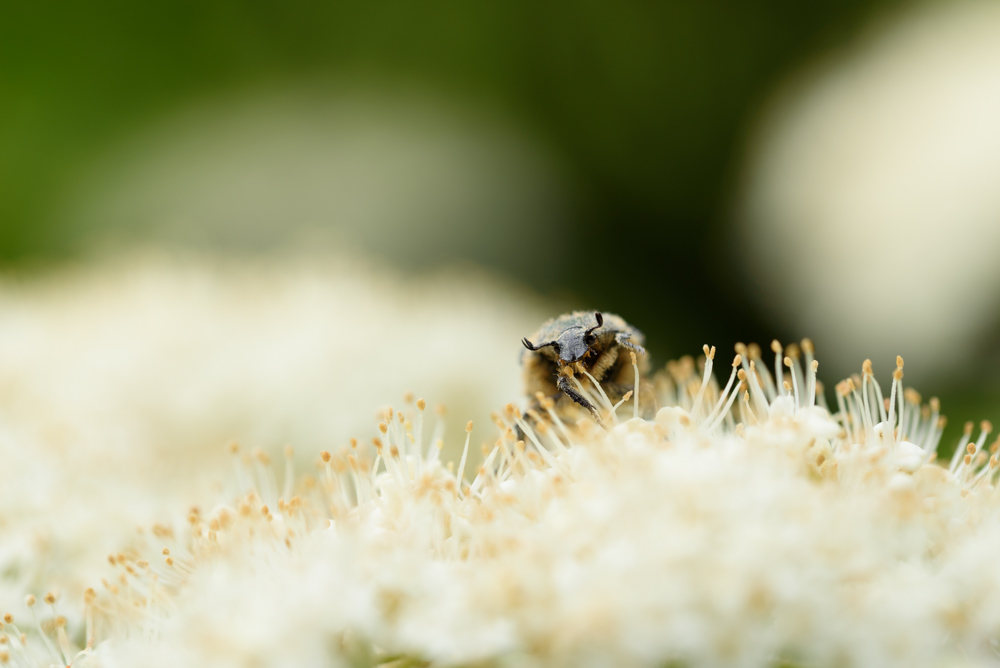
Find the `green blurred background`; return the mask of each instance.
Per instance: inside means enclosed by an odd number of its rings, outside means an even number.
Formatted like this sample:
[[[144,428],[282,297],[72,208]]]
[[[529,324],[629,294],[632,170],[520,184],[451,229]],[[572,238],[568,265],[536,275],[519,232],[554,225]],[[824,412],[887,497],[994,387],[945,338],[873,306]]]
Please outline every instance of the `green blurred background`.
[[[8,269],[57,263],[117,237],[156,243],[164,227],[149,225],[134,205],[117,222],[75,213],[81,190],[92,188],[94,174],[132,171],[151,132],[169,137],[172,120],[202,107],[290,92],[298,100],[336,98],[344,90],[433,101],[453,116],[498,129],[499,143],[522,142],[542,158],[557,196],[550,229],[542,217],[524,224],[498,216],[457,241],[444,235],[424,253],[387,252],[418,271],[446,263],[472,263],[512,277],[557,302],[617,311],[645,330],[658,361],[697,350],[707,341],[729,351],[736,340],[790,340],[802,333],[769,317],[746,296],[754,281],[734,270],[730,213],[751,129],[780,82],[813,59],[848,44],[872,20],[902,7],[895,0],[810,3],[776,0],[708,2],[535,3],[522,1],[285,3],[202,1],[161,3],[6,3],[0,25],[0,260]],[[181,241],[262,252],[286,242],[280,229],[268,233],[180,235]],[[962,377],[941,380],[953,423],[973,410],[987,418],[992,411],[961,397]]]
[[[484,252],[475,259],[503,271],[515,267],[523,281],[546,293],[572,293],[583,301],[627,313],[642,313],[643,325],[657,346],[673,354],[739,336],[764,340],[776,334],[728,286],[731,276],[718,249],[734,166],[745,127],[771,85],[800,60],[842,40],[879,6],[870,2],[808,3],[769,0],[737,3],[548,3],[520,2],[430,3],[381,2],[347,3],[176,2],[168,3],[10,3],[0,24],[0,257],[6,263],[58,258],[81,250],[93,230],[68,229],[50,215],[61,195],[111,146],[142,127],[204,98],[288,82],[335,86],[345,81],[387,89],[419,87],[502,118],[535,138],[564,166],[573,194],[570,223],[545,262],[519,267],[516,258]],[[584,271],[576,259],[587,258],[593,268]]]

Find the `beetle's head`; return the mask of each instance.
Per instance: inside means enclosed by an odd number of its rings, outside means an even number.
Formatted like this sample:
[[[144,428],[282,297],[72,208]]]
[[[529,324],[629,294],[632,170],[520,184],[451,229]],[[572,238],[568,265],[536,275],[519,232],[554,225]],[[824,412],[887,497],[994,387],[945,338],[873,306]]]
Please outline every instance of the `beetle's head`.
[[[595,312],[596,324],[592,327],[575,326],[568,328],[561,333],[556,340],[540,344],[535,346],[525,339],[521,342],[530,350],[538,350],[549,346],[559,355],[559,365],[570,364],[579,361],[588,355],[596,340],[593,332],[603,325],[603,315],[599,312]]]

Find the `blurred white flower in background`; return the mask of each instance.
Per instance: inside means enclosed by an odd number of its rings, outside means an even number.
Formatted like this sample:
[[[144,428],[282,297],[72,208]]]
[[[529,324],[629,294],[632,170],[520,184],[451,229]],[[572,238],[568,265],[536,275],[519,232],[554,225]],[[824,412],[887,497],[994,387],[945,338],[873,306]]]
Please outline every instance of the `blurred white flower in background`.
[[[419,90],[371,91],[352,86],[305,85],[216,96],[145,125],[108,150],[69,191],[58,196],[50,214],[61,229],[75,230],[89,243],[103,239],[218,247],[257,248],[305,244],[358,249],[407,267],[430,267],[462,257],[466,262],[500,264],[515,271],[544,269],[566,228],[567,200],[559,168],[534,139],[501,120]]]
[[[104,554],[127,541],[135,525],[206,499],[231,473],[224,446],[231,440],[278,458],[285,443],[310,455],[345,444],[350,436],[366,440],[377,433],[372,419],[381,405],[402,402],[404,391],[420,391],[432,405],[446,403],[458,432],[469,418],[486,421],[490,410],[520,393],[519,340],[547,315],[529,296],[468,271],[401,277],[380,263],[321,254],[238,259],[148,254],[63,269],[23,281],[7,277],[0,284],[0,602],[20,601],[26,590],[59,586],[78,601],[84,582],[92,585]]]
[[[739,252],[749,273],[748,290],[758,296],[759,304],[800,333],[814,333],[829,353],[826,362],[842,375],[863,356],[915,355],[926,362],[921,374],[930,375],[965,367],[985,347],[988,328],[997,322],[1000,305],[1000,187],[1000,4],[962,2],[921,4],[872,28],[861,40],[796,77],[771,104],[757,135],[745,171]]]

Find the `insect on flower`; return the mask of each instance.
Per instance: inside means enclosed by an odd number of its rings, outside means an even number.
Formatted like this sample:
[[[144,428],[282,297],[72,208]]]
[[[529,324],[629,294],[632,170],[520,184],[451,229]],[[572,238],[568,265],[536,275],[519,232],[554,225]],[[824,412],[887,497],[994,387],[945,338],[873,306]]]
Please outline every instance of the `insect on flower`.
[[[644,334],[617,315],[586,311],[575,311],[546,321],[531,337],[522,339],[525,349],[521,358],[528,396],[541,395],[558,399],[564,396],[586,409],[601,426],[605,426],[600,412],[582,385],[583,380],[592,380],[611,401],[620,399],[634,388],[635,377],[629,352],[635,352],[639,370],[644,378],[648,364],[644,350]]]

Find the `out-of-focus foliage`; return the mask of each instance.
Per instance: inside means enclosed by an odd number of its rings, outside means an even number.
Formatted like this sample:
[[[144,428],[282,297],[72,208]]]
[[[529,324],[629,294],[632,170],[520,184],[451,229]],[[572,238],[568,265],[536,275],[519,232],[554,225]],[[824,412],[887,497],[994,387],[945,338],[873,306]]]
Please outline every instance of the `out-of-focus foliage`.
[[[845,34],[879,5],[860,1],[824,4],[761,0],[743,3],[557,3],[509,2],[445,3],[346,3],[181,2],[160,4],[126,2],[50,5],[23,3],[5,7],[0,34],[0,258],[46,258],[78,250],[87,239],[67,234],[49,213],[110,145],[126,142],[131,132],[207,96],[300,81],[359,84],[383,88],[418,87],[506,118],[551,150],[575,185],[573,228],[552,253],[552,263],[522,278],[549,292],[569,291],[583,299],[625,312],[645,311],[653,300],[686,319],[683,335],[674,325],[675,316],[655,315],[643,324],[666,355],[732,336],[729,318],[752,315],[727,289],[708,280],[690,282],[690,276],[727,275],[714,269],[715,229],[742,125],[771,83],[798,60]],[[598,265],[610,260],[612,276],[628,256],[638,261],[628,272],[635,288],[622,295],[621,281],[583,280],[571,270],[575,258],[598,247]],[[742,336],[771,334],[758,325],[748,324]]]

